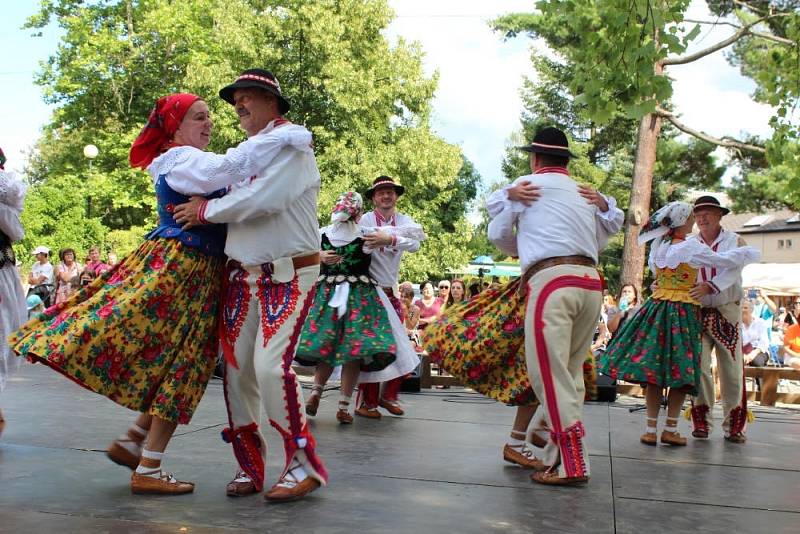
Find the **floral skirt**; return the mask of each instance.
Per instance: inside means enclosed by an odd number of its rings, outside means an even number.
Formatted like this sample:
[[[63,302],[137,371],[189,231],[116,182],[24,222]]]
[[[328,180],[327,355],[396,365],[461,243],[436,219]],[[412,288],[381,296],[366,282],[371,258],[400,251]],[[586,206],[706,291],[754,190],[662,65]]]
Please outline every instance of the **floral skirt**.
[[[535,404],[537,400],[530,383],[525,357],[524,343],[525,297],[519,294],[519,279],[500,287],[486,290],[466,302],[450,306],[437,322],[429,325],[423,333],[423,343],[432,360],[458,379],[464,385],[500,402],[514,406]],[[593,357],[590,352],[584,365],[584,375],[587,397],[596,397],[596,371]]]
[[[315,365],[320,362],[327,363],[333,367],[352,361],[358,360],[362,361],[361,370],[367,372],[380,371],[394,362],[397,354],[397,346],[387,312],[379,297],[377,287],[369,283],[357,282],[349,283],[346,312],[340,317],[337,308],[328,305],[336,290],[337,284],[321,281],[317,286],[313,304],[306,319],[297,347],[295,359],[303,365]]]
[[[218,351],[217,325],[222,259],[208,256],[175,240],[161,238],[147,241],[112,270],[105,272],[88,286],[74,293],[66,302],[53,306],[26,324],[8,339],[16,354],[47,365],[88,389],[105,396],[127,408],[184,424],[189,422],[213,372]]]
[[[600,371],[613,378],[630,382],[682,389],[694,395],[699,387],[702,327],[699,306],[688,303],[654,299],[650,298],[635,315],[626,321],[613,339],[599,363]]]

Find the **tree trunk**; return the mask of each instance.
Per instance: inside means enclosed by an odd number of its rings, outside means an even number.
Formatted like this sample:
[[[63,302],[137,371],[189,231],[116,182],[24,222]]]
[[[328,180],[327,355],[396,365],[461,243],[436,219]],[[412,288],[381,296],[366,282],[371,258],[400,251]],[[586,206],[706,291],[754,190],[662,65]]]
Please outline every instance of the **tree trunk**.
[[[644,264],[644,256],[645,248],[638,245],[637,238],[641,226],[647,222],[649,215],[653,172],[656,159],[656,148],[661,126],[661,116],[654,114],[647,114],[640,122],[629,209],[627,215],[621,280],[621,284],[632,283],[638,288],[642,287]]]

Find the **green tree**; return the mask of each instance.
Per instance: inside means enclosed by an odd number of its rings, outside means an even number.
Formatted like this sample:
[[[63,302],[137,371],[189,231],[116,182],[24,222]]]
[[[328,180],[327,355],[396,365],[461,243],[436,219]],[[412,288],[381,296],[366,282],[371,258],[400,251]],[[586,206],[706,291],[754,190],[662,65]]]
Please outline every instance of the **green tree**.
[[[322,0],[314,3],[297,0],[199,0],[176,2],[169,0],[103,0],[87,3],[74,0],[42,0],[40,11],[27,22],[35,30],[53,21],[65,31],[56,53],[43,65],[36,81],[44,88],[46,100],[57,107],[39,142],[28,171],[35,185],[30,195],[34,200],[43,193],[39,187],[63,176],[76,177],[74,193],[85,219],[100,222],[99,235],[82,236],[76,227],[73,241],[107,239],[108,231],[127,248],[155,219],[151,185],[147,174],[128,168],[126,151],[144,123],[156,97],[175,91],[191,91],[206,98],[215,121],[212,150],[221,151],[244,138],[233,109],[216,96],[218,90],[248,67],[266,67],[277,75],[293,107],[287,117],[312,129],[323,185],[320,200],[320,217],[326,221],[335,196],[348,189],[363,190],[380,174],[393,175],[408,187],[399,207],[421,222],[432,237],[421,253],[409,256],[404,269],[410,274],[439,272],[466,259],[466,244],[471,236],[463,210],[475,194],[474,184],[458,179],[463,160],[459,149],[433,134],[429,126],[430,104],[438,81],[423,75],[421,46],[401,40],[392,47],[383,34],[393,15],[385,0]],[[81,150],[86,143],[96,144],[101,151],[90,172]],[[42,235],[33,230],[23,246],[28,247]],[[49,212],[31,208],[31,217],[50,217]],[[451,239],[442,235],[459,229]]]
[[[527,77],[523,85],[522,96],[524,108],[521,114],[521,131],[514,135],[503,162],[503,172],[508,180],[531,173],[528,154],[515,148],[532,138],[540,127],[554,125],[565,131],[571,139],[571,147],[580,157],[571,164],[571,174],[580,181],[592,184],[604,193],[615,197],[623,209],[628,205],[631,188],[631,178],[636,147],[634,133],[637,122],[618,112],[605,124],[597,125],[585,114],[585,104],[570,94],[569,85],[574,76],[574,67],[535,54],[532,58],[537,82]],[[724,169],[716,164],[712,154],[716,147],[709,143],[693,139],[682,143],[676,129],[667,127],[657,144],[658,156],[654,173],[659,178],[653,192],[653,207],[657,208],[669,201],[681,198],[689,188],[706,189],[719,186]],[[619,285],[622,236],[614,236],[600,258],[601,267],[611,288],[616,290]]]
[[[732,56],[743,64],[743,73],[753,76],[759,88],[755,96],[778,107],[778,117],[786,116],[798,98],[797,68],[790,67],[792,56],[796,58],[800,36],[800,17],[792,2],[769,2],[769,8],[764,10],[764,2],[708,2],[722,14],[731,13],[735,19],[720,21],[737,27],[729,38],[687,55],[687,47],[701,32],[701,23],[686,21],[685,16],[690,0],[540,0],[535,13],[511,14],[494,21],[494,27],[510,36],[525,33],[544,38],[566,63],[574,67],[574,76],[569,85],[570,93],[585,106],[584,115],[600,124],[609,123],[619,112],[639,121],[623,267],[626,281],[641,282],[644,250],[636,244],[636,236],[649,211],[653,175],[657,159],[657,143],[665,120],[681,131],[710,143],[733,150],[763,152],[765,148],[728,137],[716,138],[683,123],[668,105],[672,90],[671,81],[664,69],[692,62],[738,43]],[[773,124],[779,127],[768,145],[767,157],[774,164],[789,164],[797,153],[796,130],[789,121],[777,119]],[[798,188],[793,180],[783,183],[787,197],[793,198]],[[767,41],[767,51],[756,53],[760,45]],[[783,34],[775,30],[779,24]],[[773,50],[781,46],[779,54]]]

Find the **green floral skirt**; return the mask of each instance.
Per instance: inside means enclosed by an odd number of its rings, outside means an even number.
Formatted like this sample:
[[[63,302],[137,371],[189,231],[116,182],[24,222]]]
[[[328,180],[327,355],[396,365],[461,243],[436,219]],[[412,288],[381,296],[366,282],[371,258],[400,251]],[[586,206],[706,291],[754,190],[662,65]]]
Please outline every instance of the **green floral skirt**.
[[[630,382],[682,389],[696,395],[700,377],[700,367],[702,326],[699,306],[689,303],[660,300],[650,298],[635,315],[626,321],[610,343],[599,363],[599,370],[608,376]]]
[[[327,305],[335,292],[336,284],[323,281],[319,281],[313,303],[306,320],[297,347],[295,359],[300,363],[306,365],[315,365],[320,362],[325,362],[334,367],[352,361],[358,360],[362,361],[361,370],[367,372],[381,371],[395,361],[397,347],[386,310],[379,297],[376,286],[370,283],[358,282],[350,282],[346,313],[340,317],[336,308]]]

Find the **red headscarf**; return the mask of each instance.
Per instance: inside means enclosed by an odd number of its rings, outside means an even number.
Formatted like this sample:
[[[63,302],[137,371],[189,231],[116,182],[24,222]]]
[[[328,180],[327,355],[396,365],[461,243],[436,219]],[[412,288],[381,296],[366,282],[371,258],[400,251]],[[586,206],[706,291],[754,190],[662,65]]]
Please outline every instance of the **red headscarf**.
[[[173,136],[182,122],[184,117],[188,110],[200,97],[196,95],[187,93],[177,93],[159,98],[149,116],[148,121],[132,145],[129,155],[129,160],[132,167],[137,168],[147,168],[155,158],[169,148]]]

